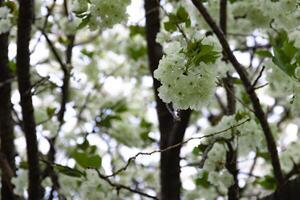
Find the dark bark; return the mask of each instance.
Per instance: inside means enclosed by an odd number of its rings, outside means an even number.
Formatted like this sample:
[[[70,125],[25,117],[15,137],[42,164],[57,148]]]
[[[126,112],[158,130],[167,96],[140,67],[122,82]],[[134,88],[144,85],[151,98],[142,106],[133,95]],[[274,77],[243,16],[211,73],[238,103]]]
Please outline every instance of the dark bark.
[[[232,78],[228,73],[227,77],[226,77],[222,79],[225,91],[226,91],[227,102],[226,115],[231,115],[235,114],[236,108],[235,90]]]
[[[13,192],[14,186],[11,182],[12,177],[13,177],[15,172],[12,169],[6,157],[3,153],[0,153],[0,160],[1,178],[1,182],[2,186],[1,191],[1,199],[16,199],[16,197]]]
[[[32,101],[31,87],[30,76],[30,55],[29,46],[31,34],[31,26],[33,21],[34,13],[34,4],[33,0],[20,0],[19,3],[18,29],[17,32],[17,74],[19,91],[21,99],[21,104],[23,121],[23,125],[25,134],[27,153],[29,176],[29,188],[28,192],[30,200],[37,200],[42,198],[42,191],[41,184],[39,163],[38,154],[38,145],[36,133],[36,128],[34,116],[34,111]]]
[[[298,177],[294,179],[289,181],[281,187],[278,189],[272,194],[268,196],[263,198],[262,200],[299,200],[300,182],[300,177]]]
[[[234,149],[229,140],[227,143],[227,145],[229,150],[226,153],[226,164],[225,166],[229,172],[233,177],[234,182],[233,185],[228,188],[228,200],[238,200],[239,198],[239,193],[240,189],[238,183],[238,176],[237,159],[237,155],[238,157],[237,151],[238,150]]]
[[[220,22],[220,27],[223,32],[224,35],[226,35],[227,31],[227,0],[220,0],[220,20],[219,24]]]
[[[219,41],[222,46],[227,58],[231,63],[236,71],[239,75],[245,89],[251,101],[254,111],[255,115],[259,121],[264,133],[266,139],[268,150],[270,154],[272,164],[275,177],[279,187],[283,182],[283,176],[279,160],[278,155],[277,147],[269,125],[265,114],[260,104],[260,102],[251,83],[245,70],[237,60],[230,48],[230,47],[223,33],[209,14],[204,6],[201,1],[195,0],[191,0],[200,13],[216,35]]]
[[[227,144],[229,151],[226,152],[226,167],[229,172],[233,177],[234,183],[228,189],[228,200],[238,200],[239,198],[239,191],[240,191],[238,183],[238,172],[237,161],[238,153],[237,149],[234,149],[231,144],[229,140]],[[222,78],[223,83],[226,94],[227,100],[226,115],[231,115],[235,114],[236,108],[235,90],[233,82],[231,77],[229,73],[227,73],[227,77]],[[226,36],[227,30],[227,0],[220,0],[220,16],[219,14],[220,20],[220,28],[225,36]],[[226,63],[227,61],[226,56],[226,52],[223,51],[223,59]]]
[[[61,66],[64,74],[63,80],[62,91],[61,104],[60,102],[61,107],[58,115],[58,119],[61,127],[64,122],[64,119],[63,121],[65,110],[66,112],[66,105],[68,101],[69,97],[70,71],[70,65],[72,64],[71,59],[72,61],[73,45],[74,47],[75,36],[73,35],[69,35],[67,36],[69,44],[67,45],[66,54],[66,64]]]
[[[190,113],[190,111],[179,111],[181,119],[180,121],[174,121],[173,116],[168,109],[166,104],[158,97],[158,92],[157,90],[160,86],[160,82],[154,78],[153,79],[153,85],[156,103],[156,108],[158,117],[160,134],[160,149],[164,149],[173,144],[182,142],[184,135],[185,130],[188,124]],[[163,200],[176,200],[180,199],[181,182],[180,179],[180,147],[169,151],[161,152],[160,169],[161,196],[160,199]],[[160,60],[162,56],[162,46],[155,41],[156,36],[160,29],[160,25],[159,12],[160,5],[158,0],[145,0],[146,26],[146,35],[148,51],[149,66],[152,77],[153,77],[153,72],[157,69]]]
[[[12,75],[9,69],[8,62],[8,34],[1,34],[0,37],[0,83],[2,83],[0,87],[0,151],[3,162],[1,162],[1,168],[2,172],[1,177],[1,186],[2,184],[1,193],[1,199],[15,199],[11,182],[11,178],[15,173],[15,152],[13,127],[11,111],[11,85],[10,80],[12,79]],[[2,1],[0,0],[0,4]]]
[[[161,199],[164,200],[176,199],[180,199],[181,189],[181,184],[180,173],[181,169],[180,164],[180,155],[181,145],[169,151],[163,153],[165,157],[160,158],[166,160],[161,160]],[[180,111],[179,113],[180,121],[174,121],[174,124],[172,130],[168,136],[168,147],[182,142],[184,138],[185,131],[188,125],[191,113],[190,109],[185,111]]]
[[[59,135],[60,130],[64,123],[64,117],[66,110],[66,104],[68,103],[69,99],[70,77],[70,71],[72,63],[72,58],[73,50],[75,39],[75,35],[69,35],[67,37],[68,39],[68,43],[65,54],[66,58],[66,64],[61,65],[62,70],[64,74],[63,79],[63,84],[61,88],[62,90],[61,97],[60,110],[58,114],[59,127],[58,132],[56,136],[48,140],[50,145],[50,147],[47,157],[48,155],[48,161],[51,163],[55,163],[56,153],[55,143],[58,135]],[[53,193],[54,195],[54,191],[58,191],[60,187],[59,178],[52,165],[48,165],[48,174],[50,177],[53,185],[50,194],[49,200],[51,200],[54,198]]]

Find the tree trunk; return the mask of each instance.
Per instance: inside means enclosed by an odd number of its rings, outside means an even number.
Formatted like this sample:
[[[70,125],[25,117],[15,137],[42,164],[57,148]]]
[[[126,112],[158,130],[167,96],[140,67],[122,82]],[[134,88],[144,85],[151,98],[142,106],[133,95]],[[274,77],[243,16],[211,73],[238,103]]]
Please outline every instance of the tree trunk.
[[[1,176],[1,186],[2,184],[1,193],[1,199],[11,199],[11,200],[15,199],[11,182],[11,178],[15,173],[15,152],[14,139],[13,126],[11,112],[11,85],[12,75],[9,69],[8,62],[8,34],[1,34],[0,37],[0,98],[0,138],[1,168],[2,171]]]
[[[182,142],[184,135],[186,127],[187,127],[190,115],[190,111],[181,111],[180,114],[181,120],[177,122],[174,120],[172,115],[168,109],[166,104],[158,97],[158,93],[157,89],[160,87],[160,82],[154,78],[153,79],[153,85],[155,96],[156,104],[156,108],[158,117],[160,134],[160,149],[164,149],[171,145]],[[161,189],[160,200],[179,200],[180,198],[181,185],[180,176],[180,147],[161,153],[160,168],[160,179]],[[148,49],[148,53],[149,65],[150,70],[153,78],[153,72],[157,69],[160,60],[162,56],[162,49],[161,45],[156,42],[156,36],[160,29],[160,24],[159,13],[160,5],[158,0],[145,0],[146,31],[146,36]]]
[[[27,151],[28,166],[29,174],[29,200],[37,200],[42,198],[41,182],[40,177],[40,172],[38,154],[38,146],[36,132],[36,128],[34,116],[34,111],[32,101],[32,96],[31,91],[32,87],[30,81],[30,54],[29,47],[31,32],[31,27],[34,16],[34,4],[33,0],[20,0],[18,21],[17,40],[17,70],[18,84],[21,101],[23,124],[25,135]]]

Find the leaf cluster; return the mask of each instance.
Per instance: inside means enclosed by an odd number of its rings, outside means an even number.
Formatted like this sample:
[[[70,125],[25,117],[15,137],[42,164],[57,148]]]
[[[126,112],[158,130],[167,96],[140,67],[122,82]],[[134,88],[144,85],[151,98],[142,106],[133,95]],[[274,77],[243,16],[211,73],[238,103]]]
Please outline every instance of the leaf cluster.
[[[270,39],[271,43],[273,47],[274,56],[272,57],[272,61],[284,72],[289,76],[297,79],[295,72],[297,67],[300,67],[300,49],[297,49],[294,45],[295,41],[289,41],[288,35],[286,31],[279,31],[276,37]]]
[[[181,6],[177,9],[176,13],[171,13],[168,15],[169,19],[168,21],[164,23],[164,28],[169,32],[174,32],[178,29],[178,25],[184,23],[186,27],[190,27],[191,25],[191,21],[189,16],[185,8]]]

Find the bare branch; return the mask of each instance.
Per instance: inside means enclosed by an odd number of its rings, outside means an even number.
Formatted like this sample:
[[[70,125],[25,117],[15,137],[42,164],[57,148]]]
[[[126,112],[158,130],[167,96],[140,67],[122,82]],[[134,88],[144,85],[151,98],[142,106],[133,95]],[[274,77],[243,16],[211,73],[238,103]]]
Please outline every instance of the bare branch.
[[[99,177],[100,178],[104,180],[118,191],[116,192],[118,192],[122,189],[126,190],[130,192],[135,193],[148,198],[156,200],[159,200],[159,198],[155,196],[150,195],[139,190],[131,188],[131,187],[117,183],[112,182],[108,177],[100,173],[99,169],[95,169]]]
[[[262,75],[265,68],[265,66],[263,66],[262,69],[261,69],[259,74],[255,80],[252,85],[253,88],[255,88],[255,87]]]
[[[283,181],[283,176],[279,159],[278,154],[277,147],[265,114],[260,104],[260,102],[253,88],[251,83],[245,70],[238,61],[231,50],[229,45],[224,35],[220,29],[210,15],[206,9],[201,1],[197,0],[191,0],[200,13],[216,35],[219,41],[223,48],[223,50],[226,54],[228,59],[232,64],[236,71],[239,75],[243,83],[245,89],[252,103],[255,114],[259,121],[264,133],[266,139],[268,150],[270,154],[272,164],[274,173],[274,174],[279,187]]]
[[[106,175],[107,178],[118,175],[120,173],[126,170],[133,161],[137,159],[137,157],[142,156],[149,156],[156,153],[162,153],[173,149],[181,146],[184,144],[185,144],[192,140],[201,140],[201,139],[213,137],[219,135],[232,129],[240,126],[249,121],[251,120],[249,119],[247,119],[237,124],[227,128],[220,131],[209,134],[202,136],[196,137],[192,137],[188,139],[183,141],[184,142],[177,143],[166,148],[158,150],[155,150],[151,152],[140,152],[138,153],[134,156],[129,158],[125,166],[121,168],[109,175]]]

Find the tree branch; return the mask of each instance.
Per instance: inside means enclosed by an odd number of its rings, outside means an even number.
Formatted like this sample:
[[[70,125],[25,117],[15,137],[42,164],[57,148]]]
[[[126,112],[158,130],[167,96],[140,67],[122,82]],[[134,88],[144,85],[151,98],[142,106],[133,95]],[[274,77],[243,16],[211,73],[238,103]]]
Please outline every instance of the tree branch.
[[[245,89],[252,103],[255,114],[259,121],[264,133],[266,139],[268,150],[270,154],[272,164],[276,180],[279,186],[281,185],[283,180],[283,176],[279,160],[278,155],[276,144],[270,128],[266,118],[266,116],[261,106],[258,98],[254,90],[246,72],[239,62],[238,62],[236,58],[232,52],[228,43],[223,33],[209,14],[201,1],[197,0],[191,0],[200,13],[216,35],[219,41],[223,48],[223,50],[226,54],[228,59],[232,64],[236,71],[239,75],[243,83]]]
[[[209,134],[203,136],[195,137],[191,137],[181,142],[174,144],[163,149],[156,150],[149,152],[140,152],[133,156],[128,159],[126,164],[125,165],[125,166],[117,170],[111,174],[110,175],[106,175],[107,178],[118,175],[120,173],[124,171],[126,171],[130,164],[140,156],[149,156],[156,153],[161,153],[169,151],[179,147],[193,140],[200,140],[206,138],[214,137],[226,132],[229,130],[233,129],[242,125],[251,120],[249,118],[237,124],[231,126],[225,129]]]
[[[229,73],[227,73],[227,77],[224,77],[222,80],[224,87],[224,88],[226,92],[227,102],[226,115],[231,115],[235,114],[236,109],[236,105],[235,90],[232,78]]]
[[[99,177],[100,178],[107,182],[109,184],[117,190],[118,193],[121,189],[123,189],[133,193],[138,194],[145,197],[156,200],[158,200],[160,199],[155,196],[150,195],[139,190],[131,188],[131,187],[117,183],[112,182],[108,177],[100,173],[99,169],[95,169]]]
[[[259,80],[262,76],[263,72],[265,68],[265,66],[263,66],[262,69],[261,69],[259,74],[255,80],[252,85],[252,88],[255,88]]]
[[[219,24],[220,22],[220,27],[223,32],[224,35],[226,35],[227,31],[227,0],[220,0],[220,20]]]

